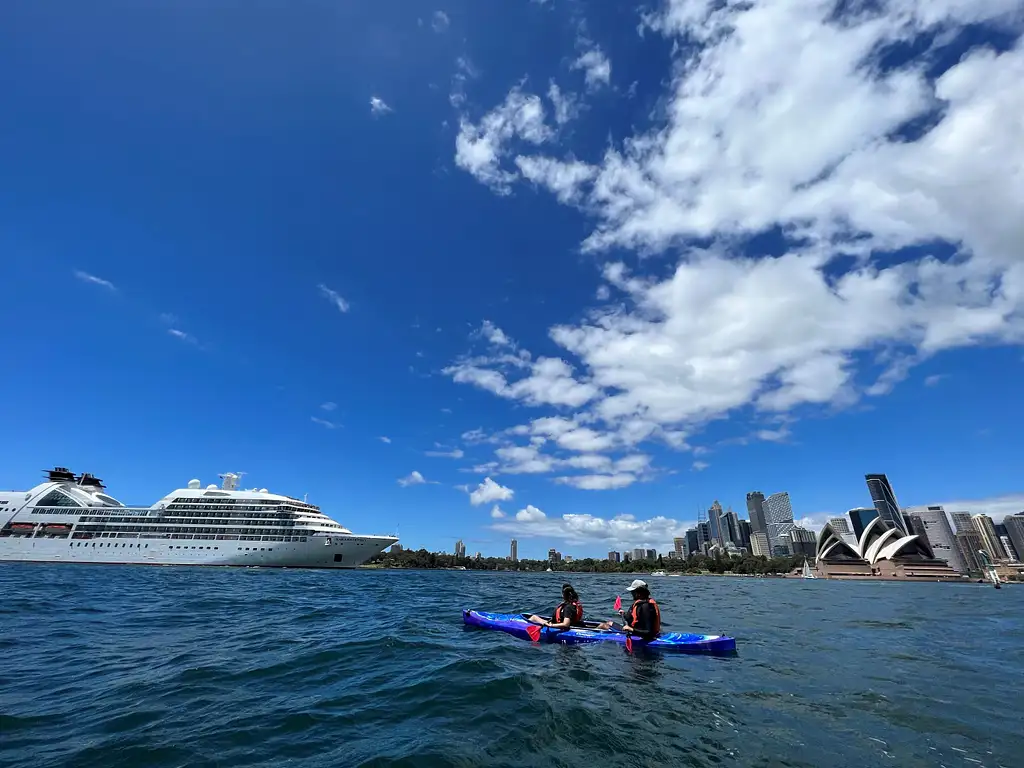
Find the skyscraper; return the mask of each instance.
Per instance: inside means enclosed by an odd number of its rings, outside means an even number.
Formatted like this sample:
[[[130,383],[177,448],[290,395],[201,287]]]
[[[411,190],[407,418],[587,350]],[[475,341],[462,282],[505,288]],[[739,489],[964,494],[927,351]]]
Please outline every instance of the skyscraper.
[[[645,554],[645,558],[649,560],[657,560],[657,553],[656,549],[646,549]]]
[[[805,557],[813,559],[815,555],[815,548],[817,537],[813,532],[807,529],[794,525],[788,534],[791,545],[791,550],[794,555],[804,555]]]
[[[458,540],[455,545],[455,557],[460,558],[464,558],[466,550],[463,540]]]
[[[1024,512],[1018,514],[1007,516],[1004,520],[1004,524],[1007,530],[1007,534],[1017,552],[1018,560],[1024,560]]]
[[[890,527],[907,533],[908,530],[893,490],[885,474],[867,474],[865,477],[869,492],[880,517]]]
[[[517,550],[517,545],[518,543],[516,539],[511,539],[510,552],[510,559],[513,563],[518,561]]]
[[[618,563],[621,561],[620,554],[618,551],[608,551],[608,560],[611,562]]]
[[[698,530],[695,528],[691,528],[686,531],[686,549],[685,556],[688,558],[700,551],[700,544]]]
[[[853,532],[849,522],[846,518],[840,517],[829,518],[828,523],[836,533],[847,535],[852,535]]]
[[[960,573],[968,572],[968,564],[964,559],[956,540],[943,506],[929,506],[927,507],[914,507],[909,510],[911,519],[920,520],[926,533],[927,539],[933,551],[935,557],[946,560],[949,565]]]
[[[765,499],[764,493],[758,491],[747,492],[746,501],[749,521],[753,532],[767,533],[767,523],[763,506]]]
[[[904,519],[906,523],[908,533],[918,535],[920,539],[931,545],[927,530],[920,514],[916,512],[904,514]]]
[[[788,492],[780,492],[768,496],[764,502],[765,515],[768,528],[767,533],[770,547],[773,551],[783,535],[789,533],[794,524],[794,517]]]
[[[971,573],[977,573],[982,571],[982,564],[978,552],[979,550],[983,549],[983,543],[979,534],[972,528],[972,530],[966,530],[957,532],[954,536],[955,543],[965,565],[966,572]]]
[[[952,512],[952,516],[955,533],[966,532],[971,532],[975,531],[970,512],[962,511]]]
[[[726,543],[730,542],[737,546],[740,546],[741,540],[739,529],[739,519],[737,514],[730,508],[721,517],[721,523],[722,533]]]
[[[756,556],[772,557],[772,554],[766,533],[758,531],[751,534],[751,553]]]
[[[675,537],[673,540],[673,548],[676,553],[681,557],[685,557],[686,549],[686,540],[685,536],[683,537]]]
[[[750,550],[751,544],[752,528],[749,520],[738,520],[738,525],[740,538],[739,545]]]
[[[871,508],[856,508],[848,511],[848,515],[851,521],[853,528],[853,532],[859,542],[864,530],[871,521],[878,517],[878,510],[873,507]]]
[[[710,526],[711,536],[711,543],[724,546],[724,541],[721,517],[723,512],[721,505],[717,498],[708,510],[708,522]]]
[[[697,551],[705,553],[712,542],[710,523],[707,521],[701,521],[697,523],[698,545]]]
[[[634,548],[632,552],[632,557],[633,561],[644,560],[646,556],[646,552],[644,548]]]
[[[972,522],[983,543],[983,548],[986,550],[993,560],[1002,560],[1007,558],[1007,554],[996,532],[992,518],[984,514],[976,514],[972,516]]]

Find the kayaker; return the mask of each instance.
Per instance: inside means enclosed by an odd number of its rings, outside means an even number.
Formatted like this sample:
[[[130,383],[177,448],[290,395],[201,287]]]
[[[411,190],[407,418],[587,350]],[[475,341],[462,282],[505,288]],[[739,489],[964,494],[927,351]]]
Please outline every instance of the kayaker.
[[[623,631],[636,635],[642,639],[648,641],[656,639],[660,633],[661,623],[660,608],[651,597],[649,588],[646,582],[636,579],[630,585],[627,590],[633,599],[633,603],[629,611],[618,611],[623,620]],[[599,625],[598,629],[611,629],[615,628],[614,622],[609,621]]]
[[[556,607],[551,620],[535,615],[531,615],[528,620],[533,623],[552,628],[561,629],[567,629],[571,626],[583,626],[583,607],[575,590],[570,584],[566,583],[562,587],[563,602]]]

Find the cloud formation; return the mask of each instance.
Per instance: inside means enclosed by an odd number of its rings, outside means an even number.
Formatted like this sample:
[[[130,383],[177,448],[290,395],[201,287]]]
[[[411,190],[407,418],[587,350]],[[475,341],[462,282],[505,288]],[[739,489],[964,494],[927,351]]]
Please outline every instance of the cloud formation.
[[[116,290],[116,288],[112,282],[83,271],[75,270],[74,273],[75,277],[84,282],[104,287],[110,290]]]
[[[511,500],[514,495],[514,491],[497,483],[489,477],[487,477],[480,483],[477,488],[470,492],[470,503],[474,506],[478,506],[484,504]]]
[[[347,313],[350,308],[349,302],[345,300],[342,296],[322,283],[318,285],[319,292],[337,308],[340,313]]]
[[[391,107],[382,99],[376,96],[372,96],[369,102],[371,109],[371,115],[378,116],[393,111]]]
[[[400,486],[404,487],[422,484],[434,484],[435,481],[427,481],[420,472],[413,470],[410,474],[403,478],[401,478],[397,481]]]

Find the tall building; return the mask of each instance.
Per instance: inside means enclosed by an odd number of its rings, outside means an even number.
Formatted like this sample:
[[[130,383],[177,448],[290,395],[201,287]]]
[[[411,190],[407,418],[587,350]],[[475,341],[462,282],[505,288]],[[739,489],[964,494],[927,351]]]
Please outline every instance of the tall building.
[[[706,554],[708,549],[712,543],[710,522],[706,521],[701,521],[697,523],[698,541],[698,551]]]
[[[852,524],[854,535],[859,542],[864,530],[871,521],[878,517],[878,510],[874,507],[870,508],[857,508],[849,510],[848,515]]]
[[[935,557],[946,560],[953,569],[961,573],[968,572],[968,564],[965,560],[957,544],[945,510],[942,506],[912,507],[909,512],[916,531],[917,521],[921,523],[927,539]]]
[[[890,527],[907,533],[908,529],[891,485],[885,474],[867,474],[865,477],[869,492],[879,517]]]
[[[632,552],[632,560],[635,561],[644,560],[646,556],[646,552],[644,548],[634,548]]]
[[[731,543],[737,546],[741,545],[741,538],[739,530],[739,519],[737,514],[730,508],[721,517],[721,527],[723,536],[726,544]]]
[[[656,549],[645,549],[645,559],[652,560],[657,560],[657,553]]]
[[[562,560],[562,554],[553,548],[550,548],[548,552],[548,557],[549,563],[556,563]]]
[[[682,557],[686,557],[686,538],[685,537],[675,537],[673,540],[673,549],[678,556]]]
[[[767,532],[770,548],[774,551],[782,536],[788,533],[794,527],[794,517],[788,492],[779,492],[766,497],[764,504],[765,514],[768,528]]]
[[[772,554],[766,533],[758,531],[751,534],[751,551],[753,555],[758,556],[771,557]]]
[[[608,551],[608,559],[610,562],[619,563],[621,560],[619,552],[615,551]]]
[[[1018,514],[1007,516],[1004,520],[1003,524],[1006,528],[1008,536],[1016,551],[1018,560],[1024,560],[1024,512]]]
[[[972,522],[983,543],[983,547],[993,560],[1002,560],[1007,559],[1007,554],[996,532],[994,522],[990,516],[983,514],[972,515]]]
[[[817,537],[814,532],[796,525],[788,532],[792,554],[797,555],[803,555],[810,559],[815,558]]]
[[[752,527],[749,521],[740,519],[738,524],[740,539],[738,543],[740,546],[750,550],[751,544]]]
[[[908,533],[918,535],[924,541],[931,545],[927,530],[924,524],[922,517],[915,512],[913,513],[907,513],[903,515]]]
[[[396,543],[391,546],[389,550],[390,554],[397,554],[403,552],[403,545]]]
[[[747,492],[746,501],[749,521],[751,526],[752,532],[759,532],[767,534],[767,522],[763,506],[765,499],[764,493],[758,491]]]
[[[847,519],[842,517],[833,517],[835,518],[830,518],[828,522],[837,533],[844,535],[852,535],[853,531]]]
[[[460,558],[465,558],[466,549],[463,540],[458,540],[455,545],[455,557]]]
[[[972,573],[982,572],[982,563],[978,552],[983,549],[983,542],[977,531],[972,529],[957,532],[954,536],[956,546],[965,566],[965,572]]]
[[[687,530],[685,535],[686,541],[686,558],[692,557],[696,553],[700,551],[700,544],[698,531],[695,527]]]
[[[724,539],[722,529],[722,522],[721,518],[723,513],[722,508],[717,498],[708,510],[708,522],[710,526],[711,543],[724,546]]]
[[[1013,544],[1012,540],[1009,536],[1008,530],[1004,519],[1004,523],[994,525],[996,533],[1008,557],[1013,562],[1018,562],[1020,558],[1018,552]]]
[[[510,552],[510,560],[513,562],[518,562],[517,547],[517,539],[511,539]]]
[[[952,512],[952,516],[955,533],[968,532],[972,532],[976,530],[973,523],[970,512],[962,511]]]

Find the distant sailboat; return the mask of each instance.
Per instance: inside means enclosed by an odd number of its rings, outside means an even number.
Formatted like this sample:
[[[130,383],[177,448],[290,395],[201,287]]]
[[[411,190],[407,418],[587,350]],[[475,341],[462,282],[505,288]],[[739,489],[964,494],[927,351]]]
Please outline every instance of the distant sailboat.
[[[805,559],[802,570],[801,578],[808,579],[815,579],[817,578],[812,572],[810,568],[806,559]]]

